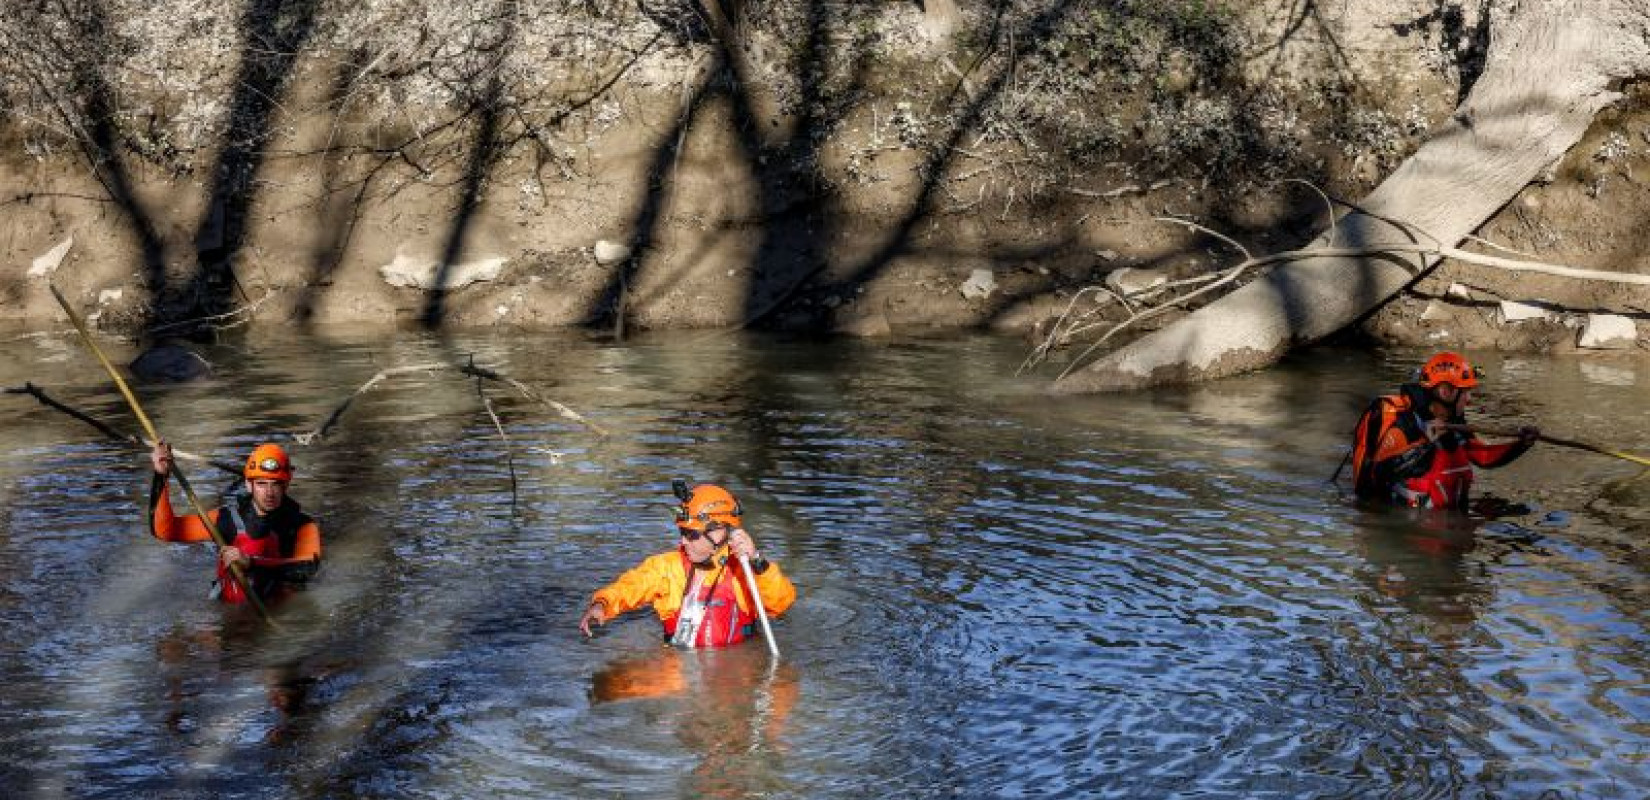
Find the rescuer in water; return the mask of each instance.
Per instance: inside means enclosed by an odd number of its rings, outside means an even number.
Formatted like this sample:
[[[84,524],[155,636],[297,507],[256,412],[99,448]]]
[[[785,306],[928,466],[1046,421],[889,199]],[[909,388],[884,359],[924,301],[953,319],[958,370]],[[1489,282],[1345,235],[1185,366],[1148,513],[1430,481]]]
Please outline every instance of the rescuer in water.
[[[1466,510],[1475,467],[1498,468],[1515,460],[1529,450],[1541,434],[1536,427],[1521,427],[1517,440],[1500,444],[1486,444],[1467,426],[1464,414],[1472,391],[1478,384],[1481,373],[1456,352],[1441,352],[1429,359],[1420,370],[1417,382],[1401,385],[1398,394],[1378,397],[1362,415],[1354,433],[1352,460],[1355,492],[1361,498],[1388,501],[1407,507]]]
[[[210,512],[212,523],[227,544],[220,551],[212,596],[232,605],[248,601],[242,586],[228,573],[234,563],[262,601],[310,579],[318,569],[321,556],[320,524],[302,511],[298,503],[286,494],[294,471],[288,455],[278,445],[267,443],[258,445],[248,457],[243,470],[247,492],[234,495],[224,505]],[[211,534],[198,515],[175,516],[169,499],[168,478],[174,460],[170,445],[158,441],[150,452],[154,474],[148,511],[151,533],[162,541],[188,543],[211,541]]]
[[[778,566],[763,558],[742,524],[742,509],[732,494],[720,486],[706,484],[677,490],[680,501],[674,512],[679,541],[675,549],[651,556],[594,594],[578,625],[585,636],[592,636],[591,624],[600,625],[621,614],[650,605],[661,620],[666,640],[679,647],[717,647],[735,644],[753,635],[757,613],[747,591],[742,560],[748,560],[763,606],[770,617],[784,613],[795,601],[796,589]]]

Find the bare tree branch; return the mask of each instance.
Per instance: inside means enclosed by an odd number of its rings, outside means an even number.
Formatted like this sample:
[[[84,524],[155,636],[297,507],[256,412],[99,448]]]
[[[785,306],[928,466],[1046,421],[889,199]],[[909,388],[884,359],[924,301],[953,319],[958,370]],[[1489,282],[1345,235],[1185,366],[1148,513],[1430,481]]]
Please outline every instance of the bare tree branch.
[[[499,418],[495,412],[491,400],[486,396],[482,383],[483,379],[478,376],[475,384],[476,392],[495,427],[502,442],[509,472],[512,498],[512,507],[516,506],[518,499],[518,480],[514,464],[511,442]]]
[[[92,427],[109,439],[137,451],[147,451],[153,446],[153,442],[133,434],[121,432],[108,424],[55,399],[31,382],[27,382],[21,387],[8,387],[3,390],[5,394],[28,394],[43,405],[63,413]],[[174,456],[190,461],[211,466],[238,477],[243,474],[239,465],[213,460],[207,457],[174,448]]]

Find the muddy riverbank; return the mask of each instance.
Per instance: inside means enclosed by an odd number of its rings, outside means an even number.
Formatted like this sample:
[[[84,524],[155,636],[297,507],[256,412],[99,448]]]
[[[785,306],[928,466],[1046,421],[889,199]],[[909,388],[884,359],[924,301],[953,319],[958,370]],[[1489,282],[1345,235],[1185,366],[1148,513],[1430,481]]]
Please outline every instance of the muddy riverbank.
[[[495,18],[468,6],[410,22],[374,2],[354,10],[236,16],[181,1],[158,4],[107,3],[60,20],[46,10],[16,16],[0,32],[19,47],[0,72],[10,100],[0,138],[0,317],[35,328],[60,324],[45,283],[54,281],[103,329],[129,335],[198,335],[242,327],[373,323],[432,328],[588,328],[622,334],[640,329],[755,327],[878,336],[933,328],[1014,330],[1035,338],[1085,289],[1127,290],[1208,275],[1239,260],[1231,245],[1162,219],[1184,216],[1263,254],[1302,244],[1327,225],[1326,199],[1297,178],[1338,197],[1360,197],[1447,118],[1472,79],[1488,21],[1425,3],[1353,4],[1300,25],[1283,7],[1177,3],[1075,16],[1050,5],[1016,11],[999,42],[988,18],[963,8],[959,34],[935,40],[917,6],[808,16],[772,9],[730,49],[710,34],[630,12],[595,20],[561,6]],[[1391,343],[1545,351],[1577,350],[1590,314],[1613,315],[1609,349],[1643,350],[1650,293],[1639,288],[1447,263],[1359,327]],[[1482,229],[1481,235],[1532,260],[1631,273],[1646,269],[1637,221],[1649,213],[1650,121],[1639,89],[1599,118],[1583,142]],[[1138,328],[1156,327],[1205,302],[1200,297]],[[74,68],[39,81],[48,54]],[[387,36],[377,49],[351,44],[374,29]],[[188,41],[168,24],[191,19]],[[1106,298],[1113,323],[1129,313]]]

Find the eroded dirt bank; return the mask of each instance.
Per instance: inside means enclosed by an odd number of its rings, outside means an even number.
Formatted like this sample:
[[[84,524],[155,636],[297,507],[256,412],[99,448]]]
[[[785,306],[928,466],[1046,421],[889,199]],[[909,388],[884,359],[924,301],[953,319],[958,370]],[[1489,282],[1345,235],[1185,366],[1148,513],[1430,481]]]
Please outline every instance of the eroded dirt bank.
[[[1321,195],[1359,197],[1450,115],[1488,45],[1486,20],[1445,2],[1350,3],[1335,13],[1288,3],[1034,4],[1001,14],[965,5],[948,27],[916,6],[846,10],[798,4],[743,8],[731,19],[714,3],[680,15],[617,7],[469,3],[442,10],[413,4],[252,3],[232,13],[181,1],[154,4],[88,0],[6,19],[0,146],[0,316],[38,327],[60,319],[45,285],[52,280],[108,330],[175,335],[244,324],[396,323],[435,326],[594,326],[607,329],[761,326],[877,335],[916,325],[1042,331],[1082,287],[1128,288],[1208,274],[1236,257],[1221,241],[1160,219],[1185,216],[1263,253],[1304,243],[1328,220]],[[1586,140],[1481,231],[1484,237],[1540,261],[1641,273],[1650,121],[1640,91],[1598,120]],[[1365,331],[1393,341],[1518,349],[1574,349],[1585,312],[1613,312],[1637,327],[1614,347],[1640,348],[1650,294],[1641,288],[1514,273],[1448,262],[1364,324]]]

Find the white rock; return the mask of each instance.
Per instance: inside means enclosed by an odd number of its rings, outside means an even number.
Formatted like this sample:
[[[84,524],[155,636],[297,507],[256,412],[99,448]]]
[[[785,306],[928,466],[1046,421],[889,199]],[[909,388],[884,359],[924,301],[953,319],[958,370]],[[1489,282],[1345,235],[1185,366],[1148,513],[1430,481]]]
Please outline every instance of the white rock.
[[[605,240],[598,240],[594,246],[594,255],[597,263],[602,266],[611,266],[627,260],[631,254],[631,248],[626,244]]]
[[[73,236],[70,236],[46,253],[34,259],[31,267],[27,272],[28,277],[43,277],[51,275],[59,266],[74,244]]]
[[[1127,296],[1139,294],[1162,285],[1168,282],[1168,276],[1162,272],[1146,269],[1129,268],[1125,267],[1108,273],[1105,280],[1106,285],[1114,291]]]
[[[124,294],[123,289],[117,288],[112,289],[106,289],[99,292],[98,299],[98,305],[103,306],[120,300]]]
[[[1448,304],[1435,300],[1430,300],[1420,315],[1422,321],[1449,321],[1454,319],[1454,312]]]
[[[1548,321],[1556,320],[1558,315],[1547,308],[1529,303],[1516,301],[1501,301],[1497,312],[1498,320],[1501,324],[1505,324],[1536,320]]]
[[[997,288],[993,272],[989,269],[974,269],[970,276],[959,288],[964,297],[971,300],[988,298]]]
[[[1636,345],[1638,335],[1635,322],[1630,318],[1621,315],[1605,314],[1588,314],[1577,343],[1581,348],[1604,349],[1626,349]]]
[[[444,276],[440,276],[441,264],[437,260],[407,255],[399,250],[394,260],[379,270],[383,279],[392,286],[417,288],[426,290],[439,288],[447,290],[454,290],[475,283],[495,280],[509,259],[502,257],[496,257],[450,266]],[[436,286],[439,275],[442,286]]]
[[[1108,262],[1115,261],[1119,256],[1117,252],[1109,249],[1105,249],[1097,251],[1096,255],[1102,260]]]

